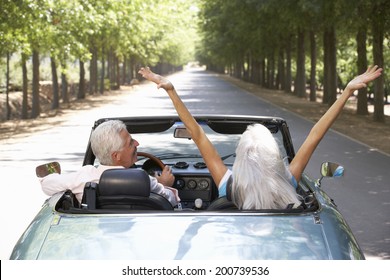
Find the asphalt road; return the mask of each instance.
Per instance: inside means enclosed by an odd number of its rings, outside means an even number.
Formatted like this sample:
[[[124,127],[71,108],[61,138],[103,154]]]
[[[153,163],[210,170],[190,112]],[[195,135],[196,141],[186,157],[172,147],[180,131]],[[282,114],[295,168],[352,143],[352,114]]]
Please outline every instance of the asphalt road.
[[[18,238],[38,211],[46,196],[41,192],[39,183],[34,174],[36,165],[53,160],[59,161],[65,173],[75,170],[81,165],[92,124],[95,119],[107,116],[175,114],[169,99],[162,90],[156,90],[155,86],[147,82],[128,92],[110,99],[111,101],[89,110],[64,114],[59,119],[57,126],[49,126],[43,130],[19,137],[0,141],[0,167],[1,189],[0,218],[1,228],[0,259],[7,259]],[[323,161],[332,161],[342,164],[346,170],[345,177],[340,179],[324,179],[325,190],[333,198],[355,234],[367,258],[390,259],[390,157],[333,131],[329,131],[317,149],[306,171],[311,177],[318,178],[320,165]],[[297,115],[274,106],[220,79],[214,74],[198,70],[189,70],[169,76],[192,113],[201,114],[208,113],[270,115],[284,117],[288,121],[296,151],[300,146],[313,124]]]

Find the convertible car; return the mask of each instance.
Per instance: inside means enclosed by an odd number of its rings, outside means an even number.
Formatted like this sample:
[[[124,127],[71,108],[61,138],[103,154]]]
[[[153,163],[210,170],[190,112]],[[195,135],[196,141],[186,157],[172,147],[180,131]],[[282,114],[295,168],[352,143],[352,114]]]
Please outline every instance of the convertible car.
[[[113,169],[104,172],[98,183],[86,182],[82,202],[78,202],[73,193],[68,190],[54,195],[46,200],[39,212],[16,244],[10,259],[86,259],[183,260],[260,259],[264,260],[341,259],[364,259],[364,255],[348,225],[332,200],[325,192],[320,180],[325,176],[336,177],[343,175],[343,167],[329,162],[324,163],[315,181],[304,174],[296,190],[303,199],[299,208],[273,209],[263,209],[247,211],[239,210],[231,200],[228,185],[226,197],[218,198],[218,190],[196,147],[183,124],[177,116],[119,118],[126,124],[128,130],[140,144],[138,148],[138,162],[130,169]],[[260,123],[266,126],[274,135],[286,160],[290,162],[294,155],[294,149],[286,120],[273,117],[209,115],[194,117],[217,148],[227,167],[231,169],[235,158],[235,148],[241,135],[249,124]],[[174,186],[178,191],[182,201],[178,207],[173,208],[165,198],[150,192],[149,177],[162,169],[165,165],[170,165],[175,176]],[[99,165],[88,142],[83,165]],[[51,164],[46,171],[60,172],[60,166]],[[100,119],[95,122],[93,129],[109,119]]]

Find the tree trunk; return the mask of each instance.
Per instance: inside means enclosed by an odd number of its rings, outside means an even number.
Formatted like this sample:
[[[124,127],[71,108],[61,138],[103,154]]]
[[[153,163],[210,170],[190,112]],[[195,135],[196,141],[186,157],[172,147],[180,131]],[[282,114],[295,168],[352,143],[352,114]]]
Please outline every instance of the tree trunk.
[[[252,60],[251,75],[251,79],[254,84],[260,84],[260,63],[257,58]]]
[[[284,50],[281,48],[279,52],[278,63],[277,84],[276,87],[278,89],[284,90],[285,86],[285,67],[284,54]]]
[[[103,94],[105,89],[105,50],[103,46],[102,51],[102,55],[101,68],[100,85],[100,94]]]
[[[234,65],[234,77],[239,79],[241,78],[241,74],[240,63],[236,61]]]
[[[124,60],[122,66],[122,78],[121,85],[127,84],[128,83],[127,80],[127,59],[125,55]]]
[[[324,90],[323,103],[331,106],[335,101],[337,97],[337,71],[336,44],[336,40],[334,26],[331,26],[324,31]]]
[[[305,98],[306,96],[306,87],[305,66],[305,50],[304,46],[305,42],[305,34],[303,30],[299,30],[298,32],[297,45],[297,70],[294,89],[294,93],[299,97],[301,97]]]
[[[115,84],[115,88],[116,90],[120,89],[121,82],[120,67],[119,59],[115,54],[115,69],[116,67],[115,75],[116,73],[115,78],[116,82]]]
[[[97,50],[94,46],[91,51],[92,55],[92,57],[90,63],[90,75],[89,88],[89,92],[90,94],[94,94],[97,92],[98,86],[98,77],[97,54]]]
[[[61,75],[61,92],[63,103],[69,103],[68,90],[68,83],[67,78],[64,72],[62,72]]]
[[[22,109],[22,113],[21,115],[22,119],[28,119],[28,84],[27,67],[26,63],[27,59],[27,56],[24,54],[22,54],[22,70],[23,88]]]
[[[274,53],[272,53],[269,57],[267,65],[267,82],[268,88],[273,89],[274,89],[275,85],[275,64]]]
[[[364,73],[366,70],[368,66],[367,59],[367,51],[366,47],[367,31],[365,26],[362,26],[359,30],[357,34],[356,40],[357,42],[357,64],[358,74]],[[358,91],[357,110],[357,114],[360,115],[368,115],[368,105],[367,94],[368,92],[366,86]]]
[[[6,114],[6,119],[9,120],[11,119],[11,108],[9,102],[9,97],[10,79],[10,69],[9,65],[10,61],[10,54],[11,53],[7,52],[6,59],[6,109],[7,107]]]
[[[311,60],[310,79],[310,101],[315,102],[316,100],[316,62],[317,58],[316,49],[316,40],[314,30],[310,31],[310,48]]]
[[[265,58],[262,58],[260,61],[260,83],[262,87],[266,87],[266,65]]]
[[[288,39],[286,50],[286,69],[285,88],[285,92],[290,93],[291,93],[292,83],[291,64],[291,53],[290,38]]]
[[[329,92],[328,105],[329,107],[336,101],[337,97],[337,56],[336,41],[336,37],[335,30],[334,26],[331,26],[329,34],[329,67],[330,65],[329,72]]]
[[[374,64],[383,67],[384,63],[383,52],[384,28],[384,15],[382,15],[380,6],[376,5],[374,9],[374,15],[376,15],[372,22],[373,22],[372,31],[373,29],[373,50]],[[373,117],[374,121],[379,122],[385,122],[384,107],[384,81],[383,74],[374,81],[374,112]]]
[[[129,60],[129,80],[130,84],[131,82],[136,76],[135,72],[137,71],[135,71],[136,65],[136,59],[133,57],[132,56]]]
[[[106,69],[107,73],[106,72],[106,77],[108,81],[108,83],[107,88],[110,89],[111,87],[112,73],[111,75],[112,69],[112,61],[111,52],[110,49],[107,53],[107,65]],[[106,88],[106,85],[105,86]]]
[[[81,60],[79,60],[79,66],[80,70],[79,77],[79,86],[78,90],[77,99],[85,99],[85,73],[84,62]]]
[[[61,61],[61,94],[62,102],[66,104],[69,103],[68,87],[68,83],[66,73],[67,66],[66,61],[66,56],[65,54],[63,58]]]
[[[112,48],[111,47],[109,52],[108,59],[108,65],[107,70],[109,71],[108,74],[109,79],[110,83],[110,90],[115,89],[116,79],[115,72],[116,70],[115,55]]]
[[[55,109],[59,108],[59,90],[58,79],[56,63],[54,58],[52,56],[51,59],[51,65],[52,77],[52,81],[53,97],[51,109]]]
[[[323,35],[323,42],[324,56],[323,65],[324,63],[323,72],[323,96],[322,101],[323,105],[328,103],[329,95],[329,68],[330,70],[329,61],[329,47],[328,32],[325,28]]]
[[[31,118],[35,118],[39,116],[40,114],[40,97],[39,93],[40,89],[39,81],[40,79],[39,74],[40,76],[39,70],[40,64],[38,51],[34,50],[33,53],[32,59],[33,69],[33,78],[32,84],[33,82],[32,89],[32,107]]]

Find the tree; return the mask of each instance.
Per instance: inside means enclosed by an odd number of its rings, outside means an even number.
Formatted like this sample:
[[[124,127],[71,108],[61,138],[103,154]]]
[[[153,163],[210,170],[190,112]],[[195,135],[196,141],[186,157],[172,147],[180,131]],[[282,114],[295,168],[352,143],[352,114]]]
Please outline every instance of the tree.
[[[40,79],[39,65],[40,67],[39,57],[39,53],[36,49],[35,51],[34,49],[32,58],[33,70],[32,75],[33,73],[32,85],[33,83],[32,92],[32,105],[31,118],[35,118],[39,116],[41,111],[40,104],[40,94],[39,96],[40,91],[40,87],[39,83]]]
[[[323,103],[331,106],[335,101],[337,97],[337,62],[336,31],[335,29],[337,14],[335,7],[336,3],[335,1],[324,1],[323,8],[323,14],[324,18],[323,21],[324,25],[323,29],[324,59],[324,84]]]
[[[321,0],[307,0],[303,1],[301,1],[303,16],[300,16],[305,19],[304,25],[309,27],[308,29],[310,52],[310,70],[309,91],[310,89],[309,98],[310,101],[315,102],[317,98],[316,94],[317,88],[317,59],[318,55],[317,46],[318,35],[321,30],[320,28],[322,23],[321,18],[321,10],[322,4]]]
[[[10,56],[9,52],[7,52],[6,59],[6,99],[7,117],[6,115],[7,120],[10,120],[11,114],[11,108],[9,102],[9,95],[10,75],[10,70],[9,66]]]
[[[390,5],[388,1],[373,1],[373,7],[371,17],[372,24],[373,42],[373,50],[374,64],[379,65],[384,65],[383,49],[383,45],[385,30],[385,26],[387,18],[388,13],[390,10]],[[374,81],[374,113],[373,115],[374,121],[381,122],[385,122],[384,109],[384,79],[383,75]]]
[[[297,41],[297,70],[294,89],[294,93],[299,97],[301,97],[305,98],[306,96],[306,87],[305,66],[305,47],[304,49],[305,41],[305,34],[304,30],[300,29],[298,32]]]
[[[367,46],[366,48],[367,40],[367,22],[365,19],[369,16],[366,11],[368,11],[367,3],[365,1],[361,1],[357,7],[356,11],[357,13],[357,17],[361,19],[358,23],[356,38],[357,48],[357,69],[358,73],[364,73],[368,67],[367,56]],[[357,112],[358,115],[368,115],[368,100],[367,96],[368,92],[366,86],[358,91]]]
[[[40,52],[45,50],[45,46],[50,46],[47,34],[49,34],[48,23],[50,20],[50,14],[46,12],[50,3],[49,0],[43,0],[37,1],[27,0],[27,5],[25,11],[26,14],[29,14],[28,21],[29,26],[26,26],[26,31],[28,43],[30,44],[30,48],[32,51],[32,62],[33,66],[32,77],[32,103],[31,118],[35,118],[39,116],[41,112],[40,101]]]
[[[27,59],[27,55],[24,53],[23,52],[21,56],[22,58],[22,78],[23,82],[22,91],[23,98],[22,99],[22,109],[21,118],[23,119],[27,119],[28,117],[28,101],[27,103],[28,97],[28,86],[27,67],[26,63]]]
[[[80,58],[79,63],[79,84],[77,96],[77,99],[84,99],[85,97],[85,72],[84,63]]]
[[[6,119],[11,119],[11,107],[9,103],[9,99],[10,72],[10,58],[13,53],[23,46],[23,42],[25,38],[23,30],[24,26],[25,26],[23,21],[20,21],[18,16],[23,10],[24,5],[21,3],[16,3],[13,1],[0,1],[0,10],[2,11],[0,14],[0,56],[6,56],[6,69],[5,73],[6,79]]]
[[[51,62],[52,78],[52,83],[53,97],[51,109],[55,109],[59,108],[59,88],[57,70],[55,58],[51,57],[50,58]]]
[[[389,4],[384,0],[357,1],[349,0],[299,0],[294,1],[276,0],[259,1],[255,0],[199,0],[195,1],[179,0],[35,0],[15,1],[5,0],[0,2],[3,12],[0,16],[0,55],[5,59],[7,54],[21,54],[24,98],[22,116],[26,118],[28,105],[27,101],[28,85],[26,62],[33,53],[33,100],[31,116],[39,116],[39,60],[48,58],[52,60],[53,98],[52,108],[57,108],[61,98],[63,103],[70,102],[66,87],[75,61],[79,64],[79,87],[78,98],[85,98],[83,83],[87,81],[85,70],[89,68],[89,93],[104,92],[105,87],[116,88],[136,77],[136,70],[140,65],[157,66],[160,73],[165,74],[190,60],[196,49],[197,57],[210,70],[231,74],[241,79],[259,84],[265,87],[281,89],[290,93],[292,86],[292,77],[295,77],[295,91],[304,97],[306,93],[306,78],[310,74],[310,100],[315,101],[317,80],[324,85],[323,103],[332,104],[336,98],[338,77],[345,80],[366,68],[367,62],[373,55],[375,62],[384,64],[389,55],[382,46],[388,40],[389,20]],[[375,91],[375,119],[380,121],[383,109],[384,81],[377,80]],[[367,114],[367,95],[362,89],[358,95],[358,114]],[[56,89],[57,69],[61,74],[61,97]],[[202,37],[197,36],[197,26]]]
[[[316,95],[316,86],[317,82],[316,75],[317,55],[316,38],[315,32],[312,29],[309,34],[310,40],[310,55],[311,53],[310,60],[311,64],[310,71],[310,88],[309,99],[311,102],[315,102],[317,98]]]

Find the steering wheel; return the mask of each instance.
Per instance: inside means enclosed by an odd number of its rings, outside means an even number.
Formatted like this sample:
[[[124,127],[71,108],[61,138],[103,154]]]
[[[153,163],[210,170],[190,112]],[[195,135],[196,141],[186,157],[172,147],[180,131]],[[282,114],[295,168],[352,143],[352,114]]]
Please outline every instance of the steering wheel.
[[[137,156],[140,157],[144,157],[149,159],[144,164],[148,162],[149,160],[153,162],[153,165],[155,165],[162,170],[164,169],[165,165],[160,159],[156,157],[151,154],[143,152],[137,152]]]

